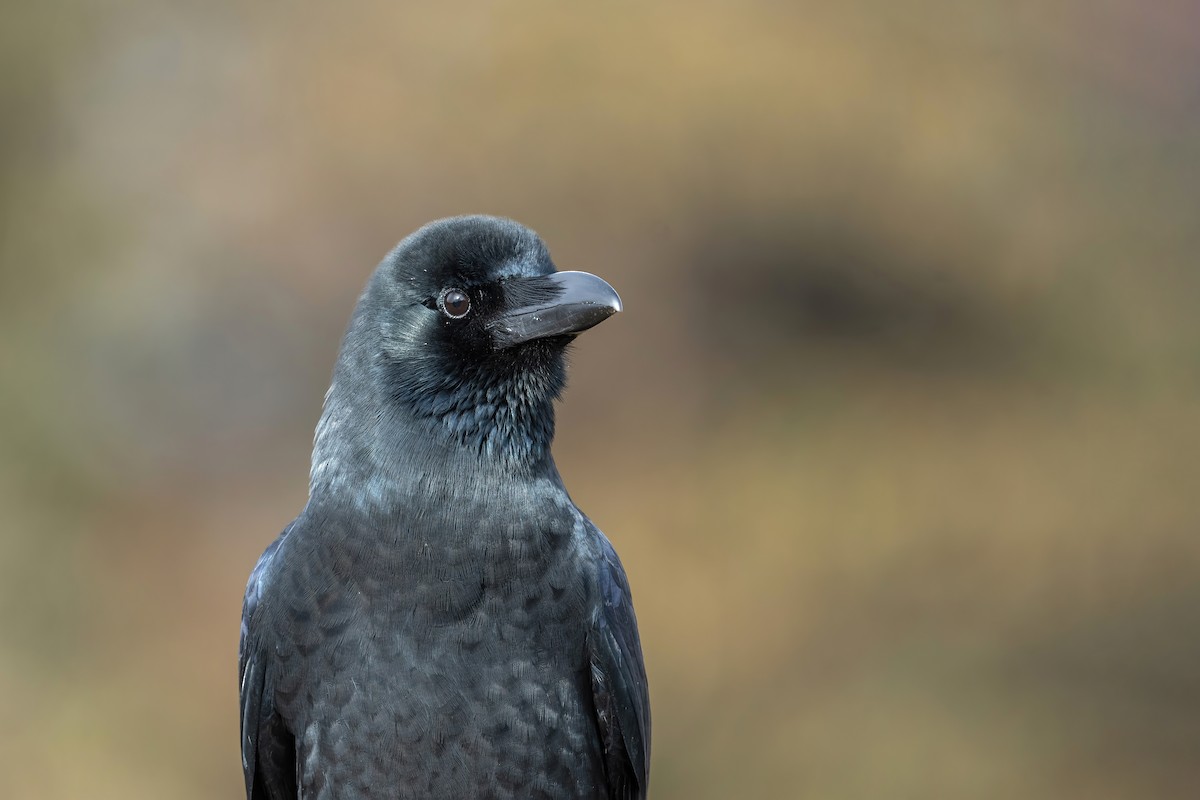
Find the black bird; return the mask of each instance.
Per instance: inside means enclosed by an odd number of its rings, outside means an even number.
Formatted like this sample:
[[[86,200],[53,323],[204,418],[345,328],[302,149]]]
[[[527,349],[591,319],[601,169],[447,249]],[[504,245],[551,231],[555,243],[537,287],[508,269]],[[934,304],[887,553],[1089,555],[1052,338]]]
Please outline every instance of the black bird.
[[[574,336],[620,310],[620,299],[607,282],[584,272],[557,272],[541,239],[511,220],[472,215],[433,222],[404,239],[378,266],[359,300],[345,335],[314,440],[309,503],[267,550],[251,573],[244,601],[239,656],[242,761],[248,799],[315,798],[645,798],[650,754],[650,711],[642,653],[626,575],[608,540],[570,501],[551,455],[555,402],[565,385],[564,351]]]

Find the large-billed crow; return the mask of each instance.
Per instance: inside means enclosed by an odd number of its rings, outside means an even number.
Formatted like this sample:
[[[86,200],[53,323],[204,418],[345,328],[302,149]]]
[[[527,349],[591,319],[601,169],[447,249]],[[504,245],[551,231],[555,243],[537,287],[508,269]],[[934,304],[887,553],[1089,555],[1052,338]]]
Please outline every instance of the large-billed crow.
[[[607,538],[572,504],[550,454],[554,403],[565,385],[564,350],[573,337],[621,309],[618,296],[604,280],[583,272],[557,272],[543,243],[533,232],[509,220],[477,216],[434,221],[403,240],[379,265],[359,300],[345,336],[315,436],[308,504],[258,560],[246,590],[239,657],[242,755],[247,796],[253,800],[316,798],[645,798],[649,769],[650,713],[642,653],[625,573]]]

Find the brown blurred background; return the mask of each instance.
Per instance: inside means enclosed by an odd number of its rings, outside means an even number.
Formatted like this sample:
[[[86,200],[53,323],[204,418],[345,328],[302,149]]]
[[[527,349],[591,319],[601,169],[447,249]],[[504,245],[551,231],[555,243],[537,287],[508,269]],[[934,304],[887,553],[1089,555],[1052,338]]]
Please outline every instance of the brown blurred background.
[[[777,2],[176,3],[68,1],[8,7],[0,50],[0,798],[228,798],[240,795],[235,655],[242,586],[254,559],[305,501],[310,440],[342,328],[367,274],[395,241],[428,219],[465,211],[511,215],[542,233],[561,267],[598,271],[622,292],[627,312],[579,341],[555,452],[575,498],[617,544],[633,581],[653,688],[655,798],[1182,798],[1200,795],[1200,268],[1200,11],[1188,2]]]

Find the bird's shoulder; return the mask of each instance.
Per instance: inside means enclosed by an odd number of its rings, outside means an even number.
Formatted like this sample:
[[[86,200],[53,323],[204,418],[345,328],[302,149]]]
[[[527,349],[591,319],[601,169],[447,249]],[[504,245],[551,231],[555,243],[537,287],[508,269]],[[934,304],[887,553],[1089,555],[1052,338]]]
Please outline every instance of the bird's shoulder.
[[[259,610],[271,586],[279,565],[283,560],[280,555],[281,549],[295,527],[295,522],[287,526],[279,536],[269,544],[257,561],[248,579],[244,595],[239,648],[239,673],[244,676],[253,630],[260,615]]]
[[[636,635],[636,621],[633,615],[632,597],[628,578],[622,562],[608,537],[588,518],[577,510],[577,531],[581,531],[582,535],[580,544],[586,555],[588,578],[594,589],[593,621],[602,616],[612,623],[632,625]]]

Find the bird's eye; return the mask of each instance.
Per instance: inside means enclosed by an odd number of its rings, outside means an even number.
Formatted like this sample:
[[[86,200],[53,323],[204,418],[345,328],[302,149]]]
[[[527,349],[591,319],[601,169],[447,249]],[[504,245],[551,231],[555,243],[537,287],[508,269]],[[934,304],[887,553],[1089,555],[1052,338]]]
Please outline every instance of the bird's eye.
[[[448,289],[441,295],[439,304],[442,310],[447,316],[455,319],[464,317],[470,310],[470,298],[463,291],[456,289]]]

